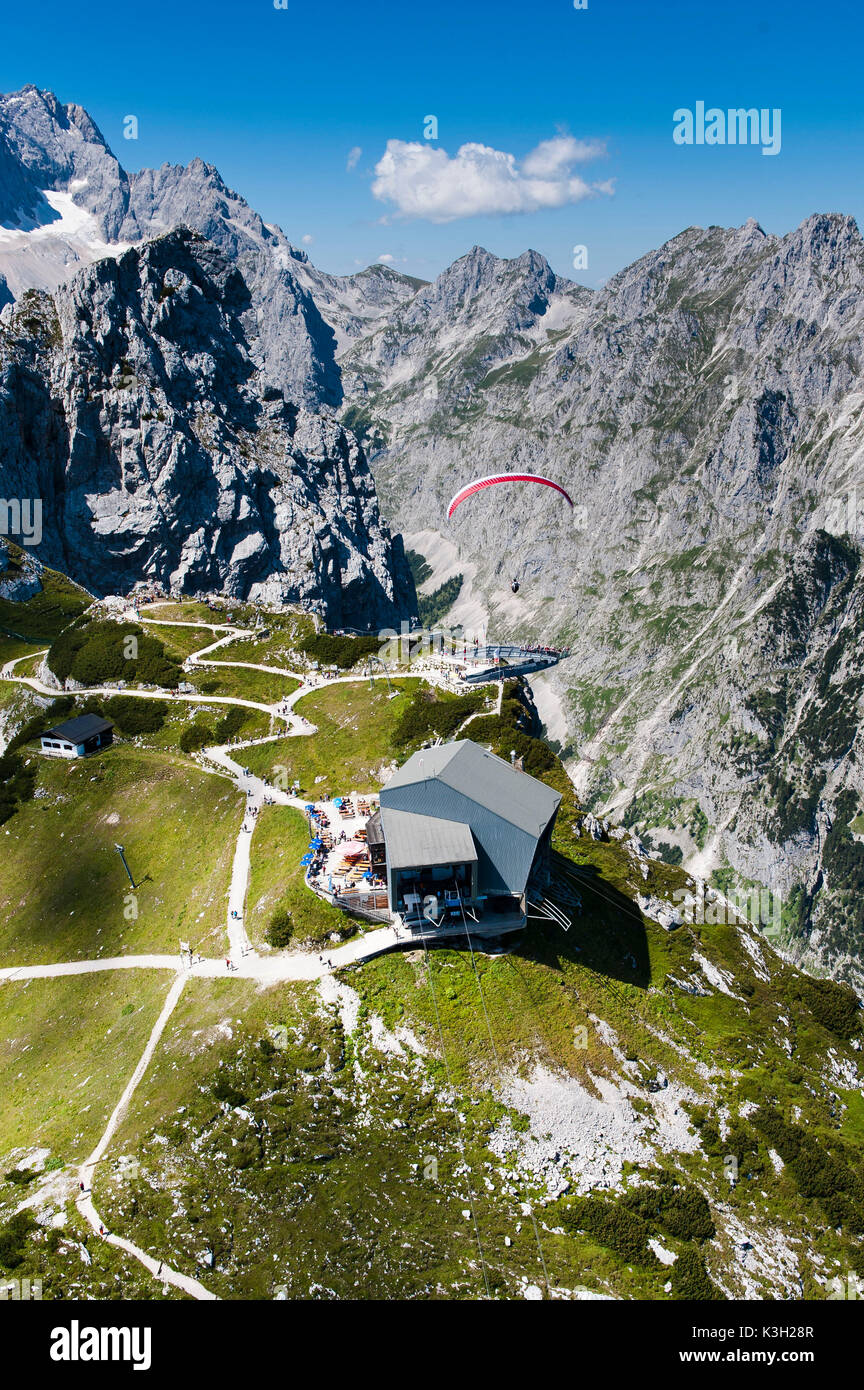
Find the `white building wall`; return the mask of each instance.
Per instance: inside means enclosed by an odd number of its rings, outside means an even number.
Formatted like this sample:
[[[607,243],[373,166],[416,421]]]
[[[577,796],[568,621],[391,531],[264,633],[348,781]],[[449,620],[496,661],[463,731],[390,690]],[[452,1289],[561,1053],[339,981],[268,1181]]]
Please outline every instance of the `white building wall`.
[[[42,752],[50,756],[68,758],[70,759],[77,756],[77,746],[68,742],[57,740],[48,740],[43,737],[41,741]]]

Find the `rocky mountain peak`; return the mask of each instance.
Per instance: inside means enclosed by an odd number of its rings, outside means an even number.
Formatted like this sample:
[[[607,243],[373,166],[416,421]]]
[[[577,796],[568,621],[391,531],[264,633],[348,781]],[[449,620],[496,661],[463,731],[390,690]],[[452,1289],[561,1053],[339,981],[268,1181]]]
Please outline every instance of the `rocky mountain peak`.
[[[75,205],[91,212],[105,240],[116,239],[125,211],[128,198],[128,178],[95,123],[81,106],[61,103],[54,94],[29,85],[17,92],[0,97],[0,137],[34,189],[68,193]]]
[[[0,474],[11,495],[42,497],[45,521],[39,558],[71,574],[97,593],[125,590],[145,576],[178,593],[217,592],[316,609],[335,624],[389,625],[414,609],[413,588],[401,548],[383,525],[365,455],[335,420],[305,412],[269,382],[253,360],[246,330],[252,296],[239,268],[199,232],[179,227],[122,255],[88,265],[52,298],[43,294],[5,311],[0,329]]]

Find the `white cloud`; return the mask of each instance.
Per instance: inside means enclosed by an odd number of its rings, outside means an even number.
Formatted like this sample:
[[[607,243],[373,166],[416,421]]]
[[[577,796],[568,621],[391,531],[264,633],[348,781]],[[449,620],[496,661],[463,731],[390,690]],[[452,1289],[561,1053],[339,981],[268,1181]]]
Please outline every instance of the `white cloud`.
[[[378,262],[386,264],[392,263],[395,261],[395,257],[390,253],[383,253],[378,256]]]
[[[589,185],[571,167],[605,155],[605,147],[601,142],[581,141],[564,134],[541,143],[520,162],[512,154],[476,143],[465,143],[452,158],[444,149],[417,142],[388,141],[384,154],[376,165],[372,193],[378,200],[393,204],[399,216],[421,218],[440,223],[471,216],[528,212],[565,206],[599,194],[612,194],[612,181]]]
[[[523,175],[533,178],[553,178],[562,174],[566,175],[571,164],[590,162],[605,155],[606,151],[605,143],[598,141],[583,141],[568,135],[561,135],[539,143],[521,162],[521,171]]]
[[[302,243],[305,245],[310,245],[314,242],[314,238],[312,234],[307,233],[302,236]]]
[[[362,154],[362,148],[358,146],[353,146],[349,152],[346,164],[346,171],[350,171],[354,169],[358,162]]]

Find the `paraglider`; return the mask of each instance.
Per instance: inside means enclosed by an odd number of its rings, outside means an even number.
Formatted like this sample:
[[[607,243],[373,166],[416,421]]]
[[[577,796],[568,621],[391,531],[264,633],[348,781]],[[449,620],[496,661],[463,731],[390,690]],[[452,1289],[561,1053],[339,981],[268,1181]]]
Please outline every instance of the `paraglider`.
[[[452,518],[453,514],[458,506],[469,497],[475,493],[489,487],[504,483],[513,482],[538,484],[553,489],[562,495],[572,508],[574,504],[565,489],[552,480],[543,476],[525,473],[501,473],[476,479],[459,490],[450,501],[447,513],[448,520]]]

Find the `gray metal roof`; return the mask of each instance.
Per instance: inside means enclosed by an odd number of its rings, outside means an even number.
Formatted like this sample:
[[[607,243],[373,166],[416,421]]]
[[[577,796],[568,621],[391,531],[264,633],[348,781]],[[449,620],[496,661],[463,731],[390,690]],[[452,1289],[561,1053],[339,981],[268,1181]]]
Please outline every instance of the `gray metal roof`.
[[[45,732],[41,737],[49,737],[68,741],[76,744],[81,743],[94,736],[108,731],[114,728],[112,723],[99,716],[92,714],[84,714]]]
[[[425,829],[427,822],[455,822],[469,828],[477,849],[478,884],[482,892],[520,894],[524,891],[541,837],[553,821],[561,799],[560,794],[466,739],[420,751],[411,757],[381,790],[380,799],[389,862],[390,840],[386,817],[396,812],[407,813]],[[419,863],[433,862],[425,857],[428,841],[413,848],[423,850]]]
[[[387,861],[390,869],[397,869],[476,862],[477,852],[469,826],[465,823],[386,807],[381,807],[381,820],[386,843]]]
[[[366,825],[367,839],[367,844],[371,846],[385,843],[382,825],[381,812],[378,808],[367,821]]]
[[[528,834],[539,836],[554,814],[561,800],[561,795],[530,775],[515,769],[508,763],[469,740],[461,740],[418,751],[398,770],[386,785],[385,792],[436,779]]]

